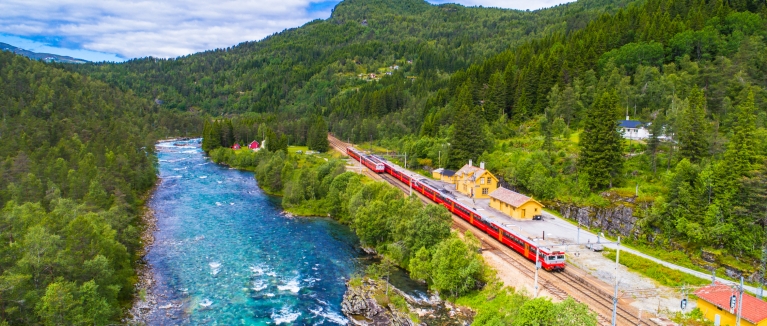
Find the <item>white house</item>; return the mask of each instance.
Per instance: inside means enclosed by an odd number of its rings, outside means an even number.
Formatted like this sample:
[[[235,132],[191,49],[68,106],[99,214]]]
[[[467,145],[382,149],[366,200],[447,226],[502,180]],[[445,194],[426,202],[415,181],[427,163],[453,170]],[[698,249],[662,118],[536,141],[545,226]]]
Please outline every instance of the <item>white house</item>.
[[[619,127],[621,130],[622,134],[625,139],[638,140],[643,140],[649,138],[650,134],[649,130],[646,128],[645,124],[640,121],[632,120],[629,119],[629,116],[626,116],[626,120],[619,120]]]

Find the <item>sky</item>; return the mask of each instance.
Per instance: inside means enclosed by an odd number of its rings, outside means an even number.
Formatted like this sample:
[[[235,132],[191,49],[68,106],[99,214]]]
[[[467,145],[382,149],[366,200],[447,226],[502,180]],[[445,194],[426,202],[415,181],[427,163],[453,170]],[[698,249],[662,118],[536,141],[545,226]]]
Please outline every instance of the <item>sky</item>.
[[[298,27],[312,20],[328,18],[338,0],[111,0],[1,0],[0,5],[0,42],[35,52],[59,54],[92,61],[109,61],[120,62],[131,58],[151,56],[164,58],[181,56],[211,49],[228,47],[247,41],[258,40],[287,28]],[[572,0],[427,0],[433,4],[457,3],[467,6],[479,6],[531,10],[549,7]]]

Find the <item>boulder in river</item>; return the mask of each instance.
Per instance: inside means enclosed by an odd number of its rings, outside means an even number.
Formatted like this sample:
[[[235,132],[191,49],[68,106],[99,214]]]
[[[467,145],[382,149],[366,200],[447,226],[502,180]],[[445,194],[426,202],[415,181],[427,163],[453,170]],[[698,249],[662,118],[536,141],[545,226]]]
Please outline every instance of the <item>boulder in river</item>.
[[[472,322],[474,313],[470,310],[462,307],[458,307],[448,302],[440,300],[438,296],[434,295],[427,300],[414,298],[384,281],[364,278],[350,280],[347,284],[347,290],[341,304],[341,310],[349,319],[351,324],[363,326],[381,326],[385,325],[408,326],[437,324],[442,325],[468,326]]]

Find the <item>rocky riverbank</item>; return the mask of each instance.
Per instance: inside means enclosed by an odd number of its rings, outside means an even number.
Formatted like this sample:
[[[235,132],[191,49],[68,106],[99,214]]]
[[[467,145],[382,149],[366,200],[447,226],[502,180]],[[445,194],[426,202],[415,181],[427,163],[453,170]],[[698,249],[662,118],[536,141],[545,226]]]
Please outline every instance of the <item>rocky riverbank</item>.
[[[342,311],[353,325],[368,326],[390,325],[403,326],[428,325],[444,325],[457,326],[470,325],[473,319],[474,312],[464,307],[457,306],[447,301],[441,300],[438,295],[433,294],[428,298],[415,298],[392,286],[385,281],[366,278],[360,279],[356,278],[347,282],[347,289],[342,302]]]
[[[157,229],[154,211],[146,207],[144,212],[141,217],[144,229],[141,235],[141,239],[143,246],[138,254],[139,260],[136,264],[137,282],[134,287],[134,300],[127,317],[123,319],[123,323],[128,324],[147,324],[148,318],[155,308],[157,309],[156,300],[152,290],[152,285],[154,282],[154,274],[149,264],[145,261],[144,257],[154,242],[154,233]],[[159,182],[150,190],[150,194],[154,192]]]

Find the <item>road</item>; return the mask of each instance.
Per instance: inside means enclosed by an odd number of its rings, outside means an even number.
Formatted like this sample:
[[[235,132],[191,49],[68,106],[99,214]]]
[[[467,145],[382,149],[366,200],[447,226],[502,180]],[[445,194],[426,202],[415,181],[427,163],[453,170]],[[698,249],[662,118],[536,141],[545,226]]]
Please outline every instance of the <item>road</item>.
[[[601,241],[606,248],[617,249],[617,244],[613,243],[605,243],[604,237],[600,239],[597,235],[581,228],[579,232],[577,227],[559,217],[544,211],[544,218],[545,224],[535,222],[539,221],[521,221],[517,222],[527,232],[542,236],[545,230],[547,238],[555,238],[565,240],[566,243],[576,243],[579,237],[580,243],[596,242]],[[624,246],[620,246],[621,251],[628,252],[647,259],[672,269],[676,270],[704,279],[711,280],[711,274],[701,272],[671,263],[651,256],[634,249]],[[744,286],[745,290],[754,294],[759,294],[759,289],[752,286]],[[718,277],[717,281],[730,285],[735,285],[736,282],[729,281]]]

